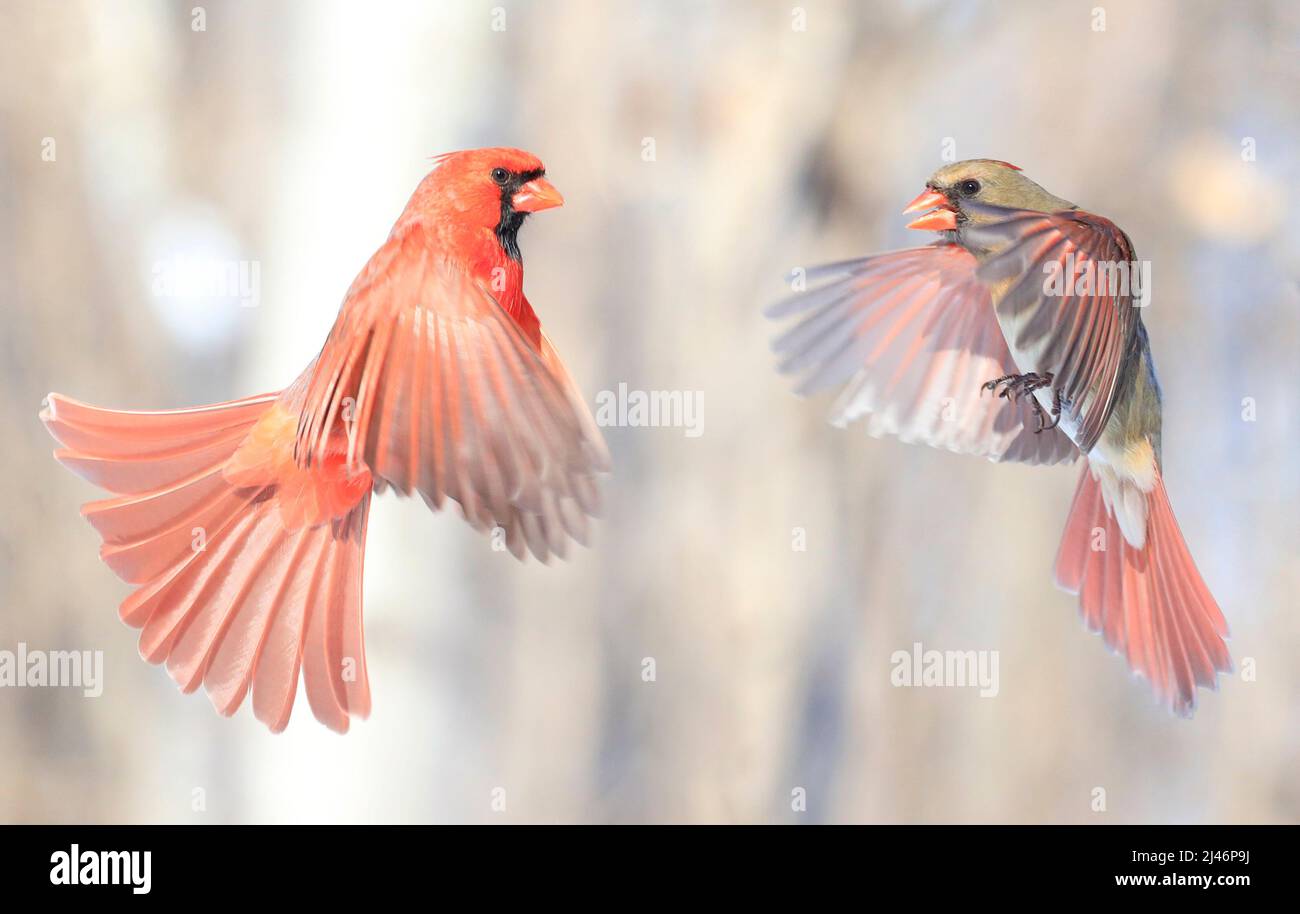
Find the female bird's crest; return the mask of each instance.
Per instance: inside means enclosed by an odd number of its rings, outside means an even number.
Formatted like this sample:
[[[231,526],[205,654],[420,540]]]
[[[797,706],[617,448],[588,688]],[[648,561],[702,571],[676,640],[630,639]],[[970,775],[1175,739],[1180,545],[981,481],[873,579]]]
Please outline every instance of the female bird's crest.
[[[924,230],[951,231],[967,223],[981,223],[1001,217],[980,209],[978,205],[1048,213],[1074,209],[1074,204],[1051,194],[1021,172],[1018,167],[999,160],[973,159],[950,164],[938,169],[926,183],[925,190],[904,209],[904,213],[926,211],[907,227]]]

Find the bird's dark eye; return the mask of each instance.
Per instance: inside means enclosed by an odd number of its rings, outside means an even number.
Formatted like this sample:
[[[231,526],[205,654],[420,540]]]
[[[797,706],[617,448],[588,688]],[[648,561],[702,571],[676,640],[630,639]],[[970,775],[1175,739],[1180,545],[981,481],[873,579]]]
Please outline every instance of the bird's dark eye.
[[[506,169],[499,167],[492,169],[491,175],[492,179],[499,185],[504,185],[508,179],[509,175]]]
[[[957,190],[960,195],[964,197],[972,197],[979,193],[981,186],[979,181],[972,179],[968,179],[962,181],[957,184]]]

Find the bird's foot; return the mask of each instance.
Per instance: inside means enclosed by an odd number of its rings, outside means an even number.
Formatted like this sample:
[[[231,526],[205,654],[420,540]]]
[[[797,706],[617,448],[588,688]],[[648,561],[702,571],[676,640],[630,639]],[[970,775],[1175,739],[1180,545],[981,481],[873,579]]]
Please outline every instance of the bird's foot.
[[[985,382],[981,387],[981,393],[985,390],[994,391],[997,396],[1017,401],[1023,395],[1029,395],[1029,401],[1034,411],[1037,426],[1035,430],[1036,434],[1054,428],[1059,424],[1061,416],[1061,391],[1057,388],[1053,388],[1052,422],[1048,424],[1046,420],[1046,412],[1033,393],[1039,389],[1051,387],[1054,377],[1052,372],[1041,374],[1030,372],[1022,374],[1010,374]]]

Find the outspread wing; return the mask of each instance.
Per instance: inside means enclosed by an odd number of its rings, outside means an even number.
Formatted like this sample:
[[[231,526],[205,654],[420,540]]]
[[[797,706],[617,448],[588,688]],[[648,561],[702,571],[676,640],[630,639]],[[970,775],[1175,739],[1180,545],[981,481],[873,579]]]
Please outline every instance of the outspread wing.
[[[564,557],[568,537],[586,543],[589,517],[601,509],[596,475],[609,470],[608,452],[586,406],[545,337],[536,345],[484,287],[438,254],[415,232],[392,237],[354,284],[308,382],[297,435],[296,460],[307,462],[324,459],[329,435],[346,435],[349,463],[359,458],[372,470],[378,491],[389,485],[404,495],[416,491],[436,510],[449,498],[458,502],[467,520],[478,529],[503,528],[509,550],[522,559],[526,547],[544,562],[553,553]]]
[[[1062,392],[1063,422],[1081,451],[1087,454],[1099,439],[1126,380],[1126,369],[1138,363],[1132,356],[1140,344],[1138,298],[1141,274],[1128,236],[1107,219],[1077,209],[1052,214],[984,208],[1002,217],[991,223],[966,227],[965,240],[973,249],[991,251],[979,269],[979,278],[990,286],[1006,288],[997,300],[996,311],[1008,343],[1025,371],[1052,372],[1056,388]]]
[[[895,435],[903,440],[1001,461],[1052,464],[1072,461],[1078,453],[1068,437],[1055,428],[1036,433],[1037,423],[1027,397],[1017,402],[995,396],[981,388],[986,381],[1018,372],[1003,338],[987,291],[976,277],[976,259],[963,248],[948,242],[817,267],[807,274],[810,282],[834,279],[769,307],[767,315],[779,319],[799,314],[801,320],[774,341],[782,372],[804,375],[796,390],[801,396],[846,384],[832,411],[832,423],[842,426],[865,415],[872,436]]]

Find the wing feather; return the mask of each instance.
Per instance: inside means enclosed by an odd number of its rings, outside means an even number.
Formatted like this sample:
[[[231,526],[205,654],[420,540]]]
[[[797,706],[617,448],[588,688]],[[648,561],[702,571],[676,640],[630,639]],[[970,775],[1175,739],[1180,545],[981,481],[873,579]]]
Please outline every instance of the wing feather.
[[[1019,372],[1004,340],[987,291],[976,275],[976,259],[958,244],[939,244],[826,265],[807,271],[809,280],[829,282],[776,303],[766,311],[771,318],[800,318],[774,342],[781,372],[802,376],[795,389],[802,396],[845,385],[832,410],[832,423],[842,426],[865,415],[868,432],[989,458],[1034,463],[1068,463],[1078,455],[1068,437],[1055,428],[1036,433],[1036,422],[1029,404],[981,394],[984,381]]]
[[[295,446],[296,459],[307,463],[323,460],[331,436],[348,435],[348,463],[362,462],[371,470],[377,489],[389,485],[403,495],[417,492],[435,510],[448,498],[458,502],[467,521],[477,529],[504,528],[508,542],[523,543],[541,560],[564,553],[567,536],[587,536],[587,525],[575,522],[575,513],[594,514],[598,475],[609,470],[608,452],[586,405],[546,337],[532,338],[486,288],[441,255],[416,227],[392,236],[353,285],[307,386]]]
[[[1054,374],[1054,386],[1062,392],[1063,424],[1084,454],[1094,448],[1113,410],[1124,379],[1125,358],[1138,341],[1140,320],[1132,275],[1139,267],[1129,238],[1109,220],[1081,210],[1044,213],[972,205],[972,211],[996,217],[991,221],[969,224],[964,230],[965,243],[986,253],[977,275],[989,284],[1008,283],[1010,287],[997,299],[996,310],[1003,328],[1013,328],[1008,343],[1025,370]],[[1102,283],[1120,267],[1128,273],[1128,283]],[[1048,281],[1054,268],[1063,282],[1055,284]],[[1087,276],[1086,284],[1074,280]]]

